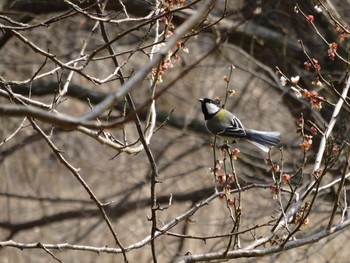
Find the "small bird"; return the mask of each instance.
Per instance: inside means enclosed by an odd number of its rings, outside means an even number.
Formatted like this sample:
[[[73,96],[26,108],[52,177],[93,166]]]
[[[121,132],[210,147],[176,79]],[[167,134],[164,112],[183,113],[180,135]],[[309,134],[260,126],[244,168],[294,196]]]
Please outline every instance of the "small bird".
[[[246,129],[238,118],[230,112],[222,108],[219,103],[213,100],[208,98],[200,99],[202,110],[206,122],[206,126],[209,132],[215,135],[217,135],[228,141],[234,141],[238,139],[245,139],[252,143],[260,149],[265,152],[269,151],[269,146],[277,146],[280,141],[280,133],[276,131],[259,131],[250,129]]]

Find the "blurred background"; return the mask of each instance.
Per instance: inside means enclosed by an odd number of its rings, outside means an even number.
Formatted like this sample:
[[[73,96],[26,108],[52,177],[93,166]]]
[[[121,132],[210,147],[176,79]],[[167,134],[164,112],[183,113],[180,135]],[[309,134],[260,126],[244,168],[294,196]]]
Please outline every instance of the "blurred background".
[[[158,212],[158,228],[186,211],[196,203],[204,200],[214,193],[212,176],[207,172],[213,165],[212,136],[206,131],[198,97],[225,98],[227,86],[236,93],[228,99],[226,108],[238,116],[246,127],[261,130],[275,130],[281,132],[283,151],[276,148],[271,151],[271,158],[278,164],[283,159],[285,172],[292,174],[300,169],[305,157],[299,146],[303,139],[296,132],[298,119],[302,114],[305,120],[305,131],[309,133],[313,123],[322,129],[330,119],[334,106],[325,102],[321,111],[314,111],[307,100],[297,98],[290,85],[282,86],[276,71],[277,66],[287,77],[300,76],[299,86],[316,92],[332,103],[337,103],[349,65],[337,58],[331,60],[327,51],[328,47],[301,13],[295,11],[296,3],[305,14],[313,16],[319,33],[329,42],[338,42],[338,53],[347,59],[348,43],[347,35],[336,27],[327,12],[315,12],[315,1],[218,1],[209,14],[198,36],[189,37],[185,43],[188,53],[181,49],[177,52],[178,60],[173,67],[166,70],[157,89],[161,89],[180,76],[176,82],[156,99],[157,127],[150,144],[158,169],[160,183],[155,186],[160,207],[166,207],[172,198],[169,208]],[[0,116],[0,239],[26,243],[66,243],[102,247],[116,247],[115,242],[98,208],[78,181],[58,159],[40,135],[22,118]],[[88,43],[83,54],[91,54],[105,43],[99,26],[93,31],[98,11],[87,2],[80,13],[62,1],[3,1],[1,8],[0,59],[0,77],[11,85],[12,91],[39,102],[51,104],[70,73],[69,69],[60,69],[44,75],[59,66],[26,43],[26,39],[65,62],[78,58],[83,44]],[[72,165],[80,170],[81,176],[102,203],[108,203],[105,209],[122,244],[126,246],[139,242],[150,234],[151,224],[150,194],[151,166],[144,151],[134,154],[121,153],[76,130],[70,131],[53,128],[50,124],[38,121],[40,126]],[[224,201],[217,198],[159,238],[155,242],[159,262],[173,262],[176,258],[189,252],[193,254],[220,251],[226,247],[229,238],[204,238],[210,236],[227,234],[231,231],[232,223]],[[234,168],[243,185],[254,183],[264,186],[242,192],[242,222],[240,228],[260,227],[241,235],[242,247],[270,229],[269,223],[278,213],[278,202],[274,200],[269,187],[273,182],[269,168],[263,159],[268,156],[249,143],[239,141],[235,146],[241,150]],[[103,23],[110,39],[125,34],[111,45],[122,67],[126,81],[148,62],[154,37],[154,27],[152,23],[141,24],[148,19],[138,20],[147,16],[154,8],[154,1],[121,1],[133,20],[117,23]],[[85,113],[122,85],[118,77],[97,85],[81,74],[75,73],[67,93],[56,107],[59,112],[75,116]],[[348,262],[349,251],[342,249],[350,234],[348,229],[317,243],[258,259],[262,262]],[[335,188],[331,187],[321,193],[310,217],[310,224],[296,235],[308,236],[325,226],[333,205]],[[121,262],[123,255],[69,250],[50,250],[61,262]],[[19,249],[7,247],[0,249],[0,262],[55,262],[43,249]],[[102,81],[116,69],[106,47],[82,71]],[[311,85],[317,76],[314,70],[306,70],[304,62],[308,60],[298,40],[302,40],[306,53],[320,63],[322,74],[334,87]],[[323,1],[329,11],[340,23],[347,25],[349,5],[347,1]],[[131,95],[137,106],[141,106],[150,97],[149,78],[132,90]],[[348,137],[348,106],[345,105],[335,129],[338,144]],[[147,245],[127,253],[130,262],[152,262],[151,248]],[[117,20],[127,18],[120,4],[110,1],[101,17]],[[320,138],[319,134],[314,137],[303,172],[308,182]],[[197,5],[174,12],[172,22],[177,29],[201,4],[200,0]],[[324,179],[324,184],[341,175],[346,157],[340,157]],[[138,142],[139,137],[134,122],[130,121],[123,127],[129,143]],[[110,119],[117,119],[124,113],[122,100],[111,113]],[[123,130],[111,129],[106,131],[120,141],[123,136]],[[182,77],[184,70],[206,54],[207,56]],[[11,103],[8,98],[1,92],[0,103]],[[232,64],[234,68],[228,84],[223,77],[229,75]],[[21,34],[22,39],[5,26],[11,26]],[[241,258],[236,262],[252,262],[254,258]],[[143,110],[139,115],[144,125],[146,116]],[[35,26],[21,30],[21,23]]]

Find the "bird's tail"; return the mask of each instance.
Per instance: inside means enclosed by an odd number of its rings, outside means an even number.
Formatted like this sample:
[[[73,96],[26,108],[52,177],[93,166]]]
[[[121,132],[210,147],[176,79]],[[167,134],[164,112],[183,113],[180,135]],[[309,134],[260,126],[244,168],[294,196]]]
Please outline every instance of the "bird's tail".
[[[277,146],[280,141],[280,133],[275,131],[266,132],[264,131],[259,131],[248,129],[246,129],[246,139],[255,145],[262,150],[266,152],[269,150],[268,146]]]

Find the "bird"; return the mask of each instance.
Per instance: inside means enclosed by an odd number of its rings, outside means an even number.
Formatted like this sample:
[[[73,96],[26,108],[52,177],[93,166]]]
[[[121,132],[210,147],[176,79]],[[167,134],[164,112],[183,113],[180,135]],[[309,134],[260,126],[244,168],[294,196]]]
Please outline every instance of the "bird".
[[[270,146],[277,146],[280,141],[280,132],[276,131],[261,131],[250,129],[245,128],[241,121],[233,114],[225,109],[221,107],[219,102],[209,98],[202,98],[199,99],[206,124],[208,131],[214,135],[217,135],[227,141],[231,141],[235,142],[239,139],[244,139],[250,142],[256,146],[261,150],[268,153]]]

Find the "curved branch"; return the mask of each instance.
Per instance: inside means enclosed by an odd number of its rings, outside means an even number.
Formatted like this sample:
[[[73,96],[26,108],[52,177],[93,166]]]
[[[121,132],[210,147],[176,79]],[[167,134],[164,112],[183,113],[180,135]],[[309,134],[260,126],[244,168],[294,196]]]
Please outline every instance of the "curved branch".
[[[70,10],[71,8],[70,4],[65,0],[46,1],[40,0],[18,0],[14,1],[10,0],[7,0],[4,6],[4,10],[15,11],[29,12],[35,14],[45,14],[53,12],[60,12]],[[123,0],[123,4],[124,4],[128,12],[137,16],[143,16],[152,10],[155,2],[155,0]],[[123,6],[121,5],[119,1],[108,1],[106,8],[108,10],[112,10],[118,12],[123,10]],[[69,2],[78,6],[81,8],[88,8],[93,6],[90,1],[70,0]]]
[[[332,235],[349,227],[350,225],[350,219],[340,224],[333,226],[330,230],[325,229],[307,237],[292,241],[288,242],[284,247],[278,245],[265,248],[261,249],[240,249],[233,251],[229,251],[226,255],[222,252],[217,252],[204,254],[192,255],[185,256],[178,259],[177,263],[196,262],[200,262],[213,260],[226,259],[240,258],[245,257],[260,257],[280,252],[303,246],[317,242]]]
[[[23,117],[27,116],[49,123],[54,125],[63,129],[69,130],[77,128],[78,126],[82,126],[94,129],[100,129],[108,127],[120,128],[123,125],[119,122],[111,122],[106,125],[105,124],[91,121],[82,121],[78,119],[65,114],[55,114],[30,106],[17,105],[11,104],[0,104],[0,115],[4,116]]]
[[[94,107],[92,111],[81,116],[81,120],[87,120],[95,118],[102,114],[106,110],[112,107],[121,98],[122,98],[133,89],[139,86],[140,84],[146,77],[151,71],[151,70],[159,64],[159,62],[165,58],[169,50],[173,49],[177,44],[177,42],[197,24],[204,19],[207,13],[210,8],[217,0],[206,0],[194,15],[193,15],[174,31],[173,36],[169,38],[169,39],[165,46],[159,50],[155,55],[154,53],[154,58],[141,68],[131,79],[118,89],[115,93],[110,95],[103,101]]]

